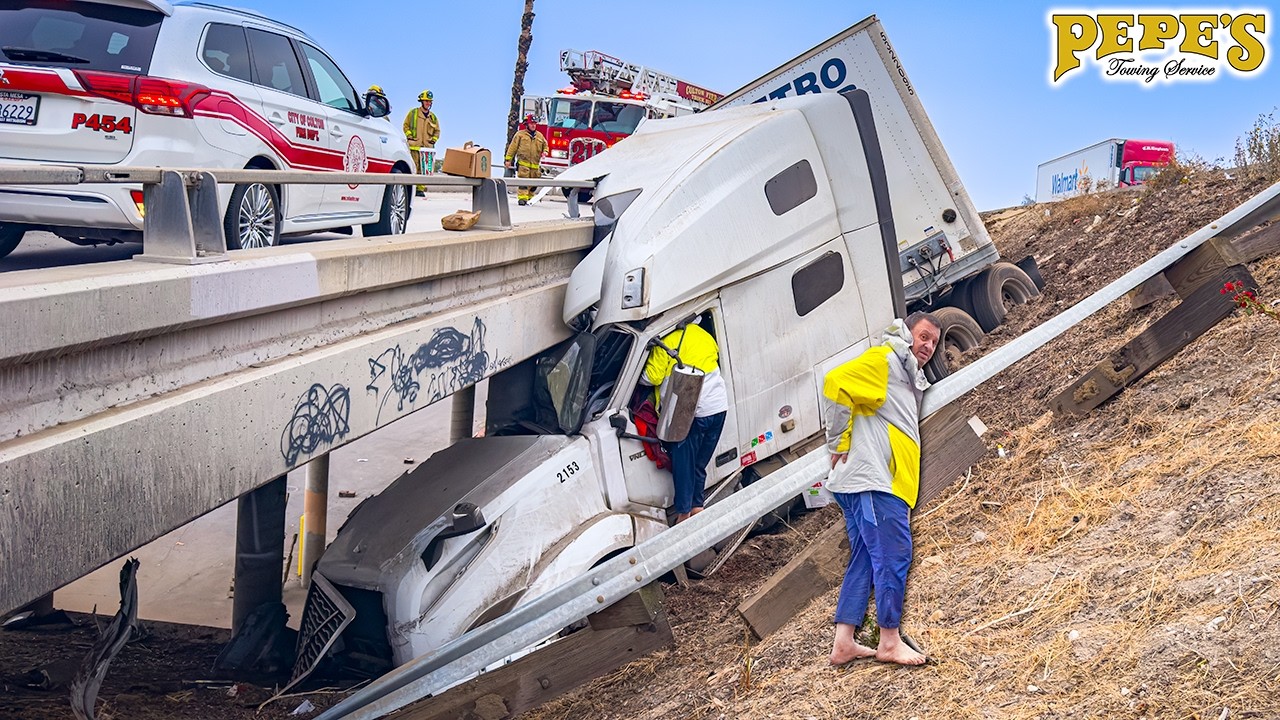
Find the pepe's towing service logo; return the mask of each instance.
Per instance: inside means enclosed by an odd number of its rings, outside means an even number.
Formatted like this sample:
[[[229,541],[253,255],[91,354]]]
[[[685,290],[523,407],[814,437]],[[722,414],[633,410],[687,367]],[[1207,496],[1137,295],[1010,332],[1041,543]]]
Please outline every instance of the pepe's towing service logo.
[[[1266,68],[1269,52],[1267,35],[1270,23],[1267,11],[1253,9],[1187,10],[1167,11],[1144,9],[1140,12],[1113,10],[1057,10],[1049,12],[1050,54],[1049,82],[1053,85],[1064,83],[1088,65],[1096,68],[1104,80],[1124,82],[1128,81],[1151,85],[1184,81],[1212,81],[1224,74],[1240,76],[1256,75]]]

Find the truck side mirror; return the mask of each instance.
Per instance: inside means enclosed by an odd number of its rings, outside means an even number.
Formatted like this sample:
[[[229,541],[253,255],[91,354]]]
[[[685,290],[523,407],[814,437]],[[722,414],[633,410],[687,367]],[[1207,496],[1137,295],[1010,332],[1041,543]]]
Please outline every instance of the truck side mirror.
[[[627,419],[621,412],[613,414],[609,418],[609,425],[620,435],[626,431],[627,425]]]
[[[452,527],[451,534],[456,535],[471,532],[484,526],[485,522],[482,511],[474,503],[463,502],[456,505],[451,512]]]

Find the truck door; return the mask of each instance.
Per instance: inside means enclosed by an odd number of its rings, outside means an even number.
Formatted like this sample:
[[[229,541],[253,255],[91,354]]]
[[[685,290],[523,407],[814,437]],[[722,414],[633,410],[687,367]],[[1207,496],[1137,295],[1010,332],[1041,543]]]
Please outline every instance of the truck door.
[[[733,374],[723,334],[723,319],[718,301],[702,307],[700,326],[715,338],[719,347],[719,370],[725,381],[730,402],[720,439],[707,470],[707,487],[738,471],[739,465],[736,447],[738,434],[737,415],[733,400],[734,396]],[[623,437],[618,439],[628,497],[632,502],[653,507],[669,507],[674,500],[674,486],[670,468],[660,469],[646,451],[644,441]],[[627,434],[641,434],[635,421],[635,409],[647,398],[652,398],[655,389],[639,382],[648,353],[646,341],[632,353],[630,367],[622,376],[623,388],[630,396],[615,396],[626,402]],[[678,321],[689,316],[685,314],[679,317],[673,316],[660,328],[645,335],[643,340],[666,335],[674,329]]]
[[[746,466],[796,445],[819,432],[822,426],[818,401],[822,367],[831,357],[849,355],[853,346],[864,348],[868,330],[866,316],[844,238],[839,237],[780,266],[722,289],[721,300],[724,309],[726,342],[721,346],[734,360],[734,394],[739,432],[739,462]],[[883,273],[883,261],[873,257],[871,266]],[[878,243],[878,229],[871,227],[862,229],[875,236]]]

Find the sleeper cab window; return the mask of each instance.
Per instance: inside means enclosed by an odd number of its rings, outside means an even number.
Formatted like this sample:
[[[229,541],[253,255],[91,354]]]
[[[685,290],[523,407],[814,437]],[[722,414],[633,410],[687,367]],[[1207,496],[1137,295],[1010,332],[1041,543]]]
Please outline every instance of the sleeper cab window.
[[[817,185],[810,161],[804,159],[788,167],[767,181],[765,185],[765,195],[774,214],[780,216],[817,195]]]
[[[844,278],[844,266],[842,256],[836,252],[828,252],[798,269],[792,276],[793,297],[797,314],[803,317],[842,290]]]

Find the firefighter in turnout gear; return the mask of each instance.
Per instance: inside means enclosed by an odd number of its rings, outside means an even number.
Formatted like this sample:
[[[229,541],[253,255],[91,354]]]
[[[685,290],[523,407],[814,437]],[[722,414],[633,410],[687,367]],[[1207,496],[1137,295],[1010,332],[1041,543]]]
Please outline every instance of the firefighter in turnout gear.
[[[524,119],[522,129],[516,132],[505,153],[505,167],[516,169],[518,178],[541,178],[541,158],[548,153],[548,145],[545,138],[537,129],[536,120],[532,114],[527,114]],[[533,194],[535,188],[528,186],[519,186],[517,196],[519,205],[527,205]]]
[[[433,169],[425,166],[429,157],[433,158],[432,150],[440,135],[440,123],[432,110],[433,94],[430,90],[425,90],[417,96],[421,106],[412,108],[405,117],[403,128],[417,173],[426,174]],[[416,188],[418,197],[425,195],[425,186],[420,185]]]

